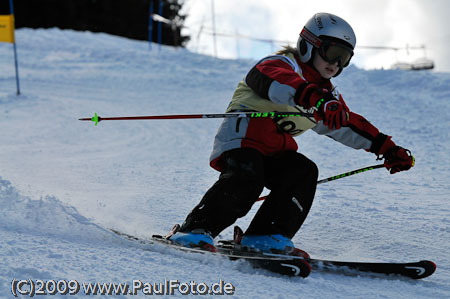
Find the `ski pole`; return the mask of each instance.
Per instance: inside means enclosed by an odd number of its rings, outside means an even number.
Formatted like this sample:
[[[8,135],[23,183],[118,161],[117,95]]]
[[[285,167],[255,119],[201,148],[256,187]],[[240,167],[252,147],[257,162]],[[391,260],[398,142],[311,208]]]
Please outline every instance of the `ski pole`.
[[[176,119],[189,119],[212,118],[262,118],[266,117],[281,118],[292,116],[314,117],[312,113],[297,111],[299,112],[236,112],[217,114],[190,114],[168,115],[139,116],[115,117],[100,117],[95,113],[94,117],[88,118],[80,118],[79,121],[92,121],[97,125],[99,121],[112,120],[141,120]]]
[[[324,179],[318,181],[317,184],[322,184],[327,182],[332,181],[349,176],[368,171],[379,168],[383,168],[384,166],[384,164],[376,164],[378,165],[374,165],[365,167],[347,172],[337,175]]]
[[[333,176],[324,179],[318,180],[317,185],[325,183],[339,179],[361,173],[379,168],[383,168],[385,164],[376,164],[378,165],[374,165],[365,167],[347,172]],[[265,200],[267,197],[267,195],[259,198],[257,201]]]

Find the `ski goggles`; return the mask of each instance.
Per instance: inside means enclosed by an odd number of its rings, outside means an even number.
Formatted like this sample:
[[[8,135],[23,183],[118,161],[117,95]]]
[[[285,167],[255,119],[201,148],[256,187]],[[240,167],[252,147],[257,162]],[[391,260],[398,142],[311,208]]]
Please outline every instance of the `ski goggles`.
[[[351,59],[353,55],[353,50],[350,48],[334,41],[322,40],[321,44],[318,48],[318,54],[327,62],[331,64],[338,62],[340,67],[344,67],[348,66]]]
[[[338,62],[340,67],[344,67],[348,66],[351,59],[353,55],[353,49],[341,43],[332,40],[326,39],[321,39],[304,27],[300,35],[307,41],[313,45],[317,49],[319,54],[325,61],[329,63],[333,63]]]

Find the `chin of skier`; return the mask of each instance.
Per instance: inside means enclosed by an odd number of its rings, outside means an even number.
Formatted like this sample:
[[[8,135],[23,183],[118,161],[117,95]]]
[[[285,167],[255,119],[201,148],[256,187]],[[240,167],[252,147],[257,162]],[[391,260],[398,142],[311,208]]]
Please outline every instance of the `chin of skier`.
[[[333,86],[330,79],[339,75],[351,60],[356,43],[356,37],[350,25],[340,17],[327,13],[317,13],[309,20],[301,31],[296,48],[287,47],[275,55],[265,57],[252,67],[235,91],[227,112],[250,111],[267,112],[271,111],[314,112],[314,117],[293,116],[279,119],[267,118],[225,118],[216,135],[210,162],[212,167],[220,172],[219,179],[206,193],[200,202],[189,214],[177,233],[171,236],[171,240],[182,245],[215,250],[213,238],[239,218],[245,216],[259,197],[264,187],[269,189],[270,193],[257,212],[243,236],[241,245],[261,251],[296,254],[291,240],[304,222],[312,205],[316,189],[318,170],[315,163],[297,151],[298,147],[294,138],[309,129],[355,149],[363,149],[384,159],[384,166],[392,173],[410,169],[415,162],[409,150],[396,145],[389,136],[382,133],[362,116],[350,111],[341,95]]]

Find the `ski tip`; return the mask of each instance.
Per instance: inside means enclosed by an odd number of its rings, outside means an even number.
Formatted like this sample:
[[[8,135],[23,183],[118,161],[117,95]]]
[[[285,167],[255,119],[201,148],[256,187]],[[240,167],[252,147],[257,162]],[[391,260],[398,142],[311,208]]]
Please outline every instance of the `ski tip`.
[[[422,279],[427,277],[433,274],[437,268],[436,264],[432,261],[428,260],[421,260],[421,261],[417,263],[413,263],[405,266],[405,275],[411,277],[409,278],[418,279]]]
[[[420,263],[424,263],[430,265],[428,266],[435,268],[436,270],[437,266],[433,261],[429,260],[423,260],[421,261],[420,262]]]
[[[428,271],[427,275],[423,277],[426,277],[433,274],[436,271],[437,267],[436,263],[432,262],[434,261],[426,260],[422,260],[421,263],[425,264]]]

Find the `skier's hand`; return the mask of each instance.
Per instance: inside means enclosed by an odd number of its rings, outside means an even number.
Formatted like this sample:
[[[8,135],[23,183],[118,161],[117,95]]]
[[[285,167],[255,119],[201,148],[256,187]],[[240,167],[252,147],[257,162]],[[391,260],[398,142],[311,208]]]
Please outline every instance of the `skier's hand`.
[[[340,127],[347,125],[348,117],[348,109],[345,104],[334,97],[330,91],[324,90],[314,92],[311,96],[311,101],[316,109],[314,116],[317,121],[323,120],[324,125],[328,126],[330,130],[342,128]]]
[[[410,151],[406,149],[399,146],[394,146],[387,151],[383,156],[384,160],[384,165],[390,172],[392,174],[402,171],[408,170],[414,166],[415,160]]]

